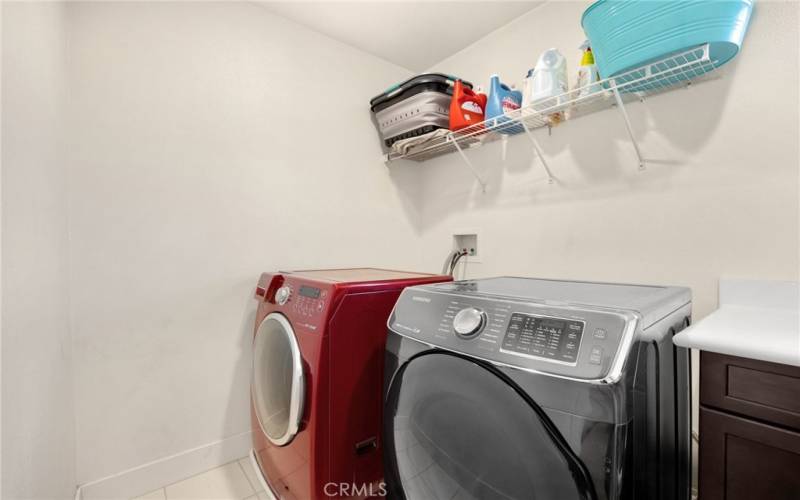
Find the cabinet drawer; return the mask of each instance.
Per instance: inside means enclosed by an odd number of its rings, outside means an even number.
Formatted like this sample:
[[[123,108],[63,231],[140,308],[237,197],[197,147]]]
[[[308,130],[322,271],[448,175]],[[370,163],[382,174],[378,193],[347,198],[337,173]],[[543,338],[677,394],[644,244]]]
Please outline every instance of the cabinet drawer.
[[[729,411],[800,430],[800,368],[791,366],[747,359],[706,352],[701,352],[700,388],[700,404]]]
[[[800,433],[787,430],[701,407],[700,412],[700,470],[699,497],[703,500],[797,500],[800,496]]]

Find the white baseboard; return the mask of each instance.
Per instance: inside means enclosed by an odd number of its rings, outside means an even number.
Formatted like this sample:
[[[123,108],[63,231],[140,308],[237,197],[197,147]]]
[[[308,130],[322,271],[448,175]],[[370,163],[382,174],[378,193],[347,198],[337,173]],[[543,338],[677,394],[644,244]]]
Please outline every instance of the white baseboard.
[[[175,454],[81,485],[76,492],[75,500],[92,500],[129,499],[149,492],[199,473],[247,456],[252,447],[251,431],[243,433]]]

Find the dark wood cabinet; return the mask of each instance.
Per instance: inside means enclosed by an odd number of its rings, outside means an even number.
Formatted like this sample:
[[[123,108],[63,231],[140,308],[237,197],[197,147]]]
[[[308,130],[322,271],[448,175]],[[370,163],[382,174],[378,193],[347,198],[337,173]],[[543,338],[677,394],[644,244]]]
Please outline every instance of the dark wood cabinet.
[[[700,489],[699,500],[800,500],[800,368],[705,352],[701,356],[700,385]]]

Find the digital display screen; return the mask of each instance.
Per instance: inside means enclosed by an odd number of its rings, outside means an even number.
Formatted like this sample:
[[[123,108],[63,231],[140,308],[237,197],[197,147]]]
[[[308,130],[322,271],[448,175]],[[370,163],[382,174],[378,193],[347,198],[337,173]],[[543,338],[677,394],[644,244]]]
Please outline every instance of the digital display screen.
[[[569,363],[576,362],[584,326],[583,321],[555,318],[541,317],[519,313],[513,313],[503,340],[502,349],[509,352],[544,358]]]
[[[315,299],[320,298],[321,290],[318,288],[302,285],[299,289],[299,295],[305,297],[313,298]]]

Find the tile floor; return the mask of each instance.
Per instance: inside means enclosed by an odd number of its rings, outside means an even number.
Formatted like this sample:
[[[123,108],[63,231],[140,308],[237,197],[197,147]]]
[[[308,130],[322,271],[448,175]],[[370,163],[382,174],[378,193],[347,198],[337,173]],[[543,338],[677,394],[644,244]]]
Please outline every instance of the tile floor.
[[[261,486],[248,456],[238,460],[199,474],[135,498],[131,500],[270,500]],[[697,500],[697,491],[693,487],[692,494],[693,500]]]
[[[269,500],[261,485],[251,464],[248,456],[238,460],[164,487],[136,498],[134,500],[230,500]]]

